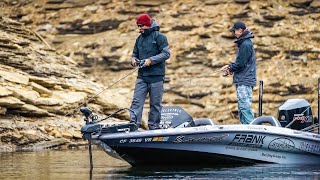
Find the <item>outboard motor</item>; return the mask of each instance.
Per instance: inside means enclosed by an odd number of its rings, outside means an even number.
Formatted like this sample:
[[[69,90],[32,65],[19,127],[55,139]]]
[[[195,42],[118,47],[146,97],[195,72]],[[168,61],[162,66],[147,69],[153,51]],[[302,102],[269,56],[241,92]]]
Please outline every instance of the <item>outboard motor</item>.
[[[174,128],[179,127],[192,127],[195,125],[193,119],[185,110],[178,106],[163,106],[162,109],[161,116],[160,125],[159,125],[161,129],[166,129],[170,127]]]
[[[300,130],[312,125],[313,125],[313,118],[310,104],[304,99],[288,99],[284,104],[279,107],[279,111],[278,118],[280,122],[282,127],[287,127],[293,129]]]

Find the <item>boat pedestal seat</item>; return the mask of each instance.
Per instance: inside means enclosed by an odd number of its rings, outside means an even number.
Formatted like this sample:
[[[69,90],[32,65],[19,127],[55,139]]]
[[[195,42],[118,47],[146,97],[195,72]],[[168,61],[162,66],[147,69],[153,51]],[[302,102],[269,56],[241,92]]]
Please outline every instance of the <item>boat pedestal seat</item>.
[[[214,121],[208,118],[199,118],[197,119],[193,119],[194,125],[195,126],[200,126],[209,125],[213,126],[216,124],[213,122]]]
[[[264,123],[268,123],[272,125],[272,126],[281,127],[281,125],[279,121],[275,118],[271,116],[261,116],[256,118],[249,124],[252,125],[262,125]]]

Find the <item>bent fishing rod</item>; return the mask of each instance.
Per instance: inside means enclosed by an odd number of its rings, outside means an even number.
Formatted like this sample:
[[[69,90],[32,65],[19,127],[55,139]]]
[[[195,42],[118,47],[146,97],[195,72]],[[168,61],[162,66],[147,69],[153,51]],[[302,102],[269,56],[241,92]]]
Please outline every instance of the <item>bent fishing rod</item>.
[[[86,105],[93,99],[105,91],[109,89],[129,76],[138,70],[139,69],[144,67],[142,66],[137,66],[127,74],[111,84],[99,92],[95,94],[90,98],[86,101],[75,108],[66,114],[64,115],[66,116],[71,115],[74,111],[78,109],[84,105]],[[208,73],[202,74],[198,76],[189,78],[185,80],[185,82],[192,81],[192,80],[204,77],[207,77],[218,72],[220,72],[220,69],[217,69],[213,71]],[[170,88],[173,88],[177,86],[174,86]]]

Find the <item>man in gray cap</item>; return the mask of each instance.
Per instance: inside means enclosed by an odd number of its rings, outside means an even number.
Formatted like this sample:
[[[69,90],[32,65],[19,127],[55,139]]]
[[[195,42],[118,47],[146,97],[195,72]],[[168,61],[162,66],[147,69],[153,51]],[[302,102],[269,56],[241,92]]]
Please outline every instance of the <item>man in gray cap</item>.
[[[249,39],[254,38],[253,33],[247,29],[245,24],[243,22],[237,21],[230,30],[237,38],[235,42],[237,44],[238,48],[237,54],[235,62],[224,66],[220,69],[227,75],[233,75],[233,84],[235,84],[237,93],[239,117],[242,124],[249,124],[254,118],[254,114],[251,108],[252,100],[252,92],[253,88],[256,84],[256,61],[255,52],[252,41]]]

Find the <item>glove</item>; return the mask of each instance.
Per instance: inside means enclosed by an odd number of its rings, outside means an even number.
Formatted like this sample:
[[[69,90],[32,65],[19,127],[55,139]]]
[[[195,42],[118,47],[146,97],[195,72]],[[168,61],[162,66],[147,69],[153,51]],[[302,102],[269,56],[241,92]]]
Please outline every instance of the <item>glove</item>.
[[[140,64],[140,60],[134,57],[132,57],[131,60],[131,65],[134,67],[138,66]]]
[[[150,59],[143,59],[145,60],[141,60],[139,66],[141,68],[149,66],[153,63],[152,62]]]

